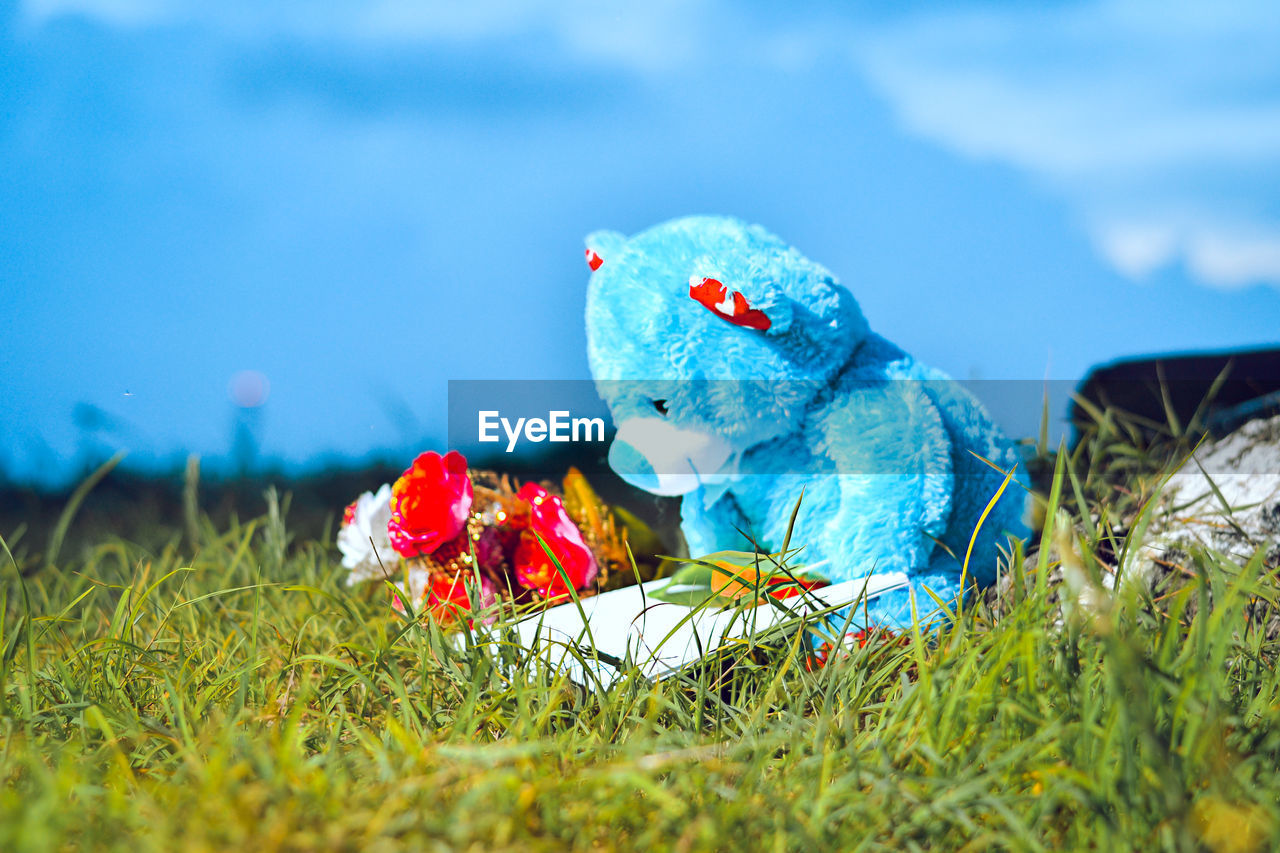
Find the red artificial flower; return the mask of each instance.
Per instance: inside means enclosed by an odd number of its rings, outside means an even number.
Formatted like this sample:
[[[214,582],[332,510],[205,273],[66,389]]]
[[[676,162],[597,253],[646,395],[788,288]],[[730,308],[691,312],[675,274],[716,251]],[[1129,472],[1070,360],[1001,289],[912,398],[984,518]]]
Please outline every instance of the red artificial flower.
[[[494,600],[493,590],[487,579],[481,576],[479,589],[480,599],[478,606],[473,606],[468,595],[468,583],[474,584],[474,580],[463,572],[451,577],[446,574],[433,574],[427,592],[424,611],[442,625],[447,625],[456,620],[461,615],[491,605]]]
[[[534,483],[525,483],[516,496],[530,505],[529,526],[521,533],[513,558],[516,581],[546,599],[559,599],[568,595],[569,588],[547,551],[554,555],[575,590],[586,586],[597,576],[597,566],[594,556],[583,540],[581,532],[566,512],[561,499]],[[546,544],[545,550],[539,538]]]
[[[417,598],[415,608],[422,615],[428,616],[442,625],[449,625],[461,616],[474,610],[491,606],[496,600],[493,586],[487,578],[480,576],[480,600],[478,606],[473,606],[468,594],[468,584],[474,584],[473,576],[464,572],[453,573],[433,572],[417,569],[421,574],[415,579],[411,578],[408,585],[410,595]],[[397,612],[404,614],[406,609],[398,594],[393,598],[392,605]],[[398,584],[402,592],[406,591],[405,585]]]
[[[464,457],[456,451],[451,451],[444,456],[434,452],[422,453],[396,482],[392,488],[391,517],[388,527],[389,538],[393,548],[403,557],[409,558],[434,552],[440,545],[456,538],[465,528],[472,503],[473,492]]]
[[[875,640],[881,640],[887,642],[895,638],[895,633],[886,628],[875,627],[868,629],[862,629],[845,635],[846,641],[845,646],[851,646],[854,641],[859,649],[863,648]],[[807,657],[805,663],[806,670],[812,672],[823,667],[829,662],[831,655],[834,650],[830,642],[825,642],[815,649],[813,654]],[[910,643],[910,635],[903,635],[899,641],[902,646]]]

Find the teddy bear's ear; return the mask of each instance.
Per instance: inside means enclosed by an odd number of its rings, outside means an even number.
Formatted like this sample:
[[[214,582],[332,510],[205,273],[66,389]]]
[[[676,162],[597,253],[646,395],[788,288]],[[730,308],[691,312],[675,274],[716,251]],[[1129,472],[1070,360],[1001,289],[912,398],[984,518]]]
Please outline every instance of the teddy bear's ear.
[[[585,257],[590,268],[593,272],[601,267],[607,259],[619,251],[626,240],[625,236],[615,231],[604,230],[594,232],[587,237],[585,243]]]
[[[769,284],[753,299],[737,290],[733,290],[717,279],[694,275],[689,281],[689,297],[703,306],[722,319],[735,325],[772,334],[782,334],[790,328],[792,317],[792,303],[779,286]]]

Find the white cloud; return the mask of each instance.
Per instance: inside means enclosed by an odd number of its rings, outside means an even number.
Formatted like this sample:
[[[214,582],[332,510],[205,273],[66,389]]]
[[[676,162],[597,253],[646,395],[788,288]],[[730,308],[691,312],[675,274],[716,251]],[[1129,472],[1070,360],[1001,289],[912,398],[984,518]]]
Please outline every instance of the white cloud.
[[[1261,280],[1280,282],[1280,227],[1265,233],[1242,229],[1229,232],[1216,232],[1210,229],[1202,229],[1190,237],[1186,252],[1191,269],[1206,280],[1230,284]]]
[[[1172,227],[1147,223],[1130,223],[1116,222],[1097,227],[1094,237],[1102,252],[1119,270],[1133,278],[1143,277],[1172,260],[1178,252],[1178,234]]]
[[[961,11],[899,19],[862,32],[856,40],[855,59],[890,101],[906,127],[966,155],[1014,164],[1069,198],[1102,254],[1125,275],[1140,277],[1177,260],[1206,283],[1228,287],[1262,281],[1280,285],[1280,219],[1263,211],[1274,208],[1274,188],[1261,179],[1280,172],[1280,23],[1272,2],[1204,4],[1119,0],[1098,0],[1087,4]]]
[[[1280,167],[1280,22],[1272,0],[1207,5],[1183,0],[1105,0],[1054,6],[949,7],[859,21],[852,15],[807,18],[802,10],[753,19],[718,0],[476,0],[464,3],[423,3],[416,0],[321,0],[306,4],[265,4],[251,0],[24,0],[25,18],[35,27],[67,15],[85,16],[117,28],[200,25],[239,40],[285,38],[380,45],[497,42],[506,39],[546,38],[568,58],[649,73],[687,70],[700,62],[754,61],[786,73],[805,73],[833,47],[844,51],[852,38],[856,65],[889,100],[905,127],[967,156],[1004,162],[1023,170],[1070,201],[1101,256],[1126,276],[1141,278],[1175,262],[1206,283],[1229,287],[1263,281],[1280,286],[1280,226],[1275,195]]]
[[[1259,282],[1280,282],[1280,228],[1264,229],[1253,223],[1233,223],[1210,220],[1182,223],[1162,222],[1154,212],[1151,220],[1131,222],[1121,221],[1104,221],[1092,228],[1092,235],[1101,252],[1118,270],[1135,279],[1140,279],[1169,263],[1182,258],[1191,273],[1202,280],[1226,287]]]

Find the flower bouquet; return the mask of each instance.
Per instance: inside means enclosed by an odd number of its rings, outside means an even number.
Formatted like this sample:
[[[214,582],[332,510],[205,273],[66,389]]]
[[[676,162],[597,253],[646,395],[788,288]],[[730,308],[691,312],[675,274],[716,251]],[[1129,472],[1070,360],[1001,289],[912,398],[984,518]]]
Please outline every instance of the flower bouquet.
[[[559,490],[549,483],[526,482],[516,488],[505,475],[469,470],[462,454],[452,451],[444,455],[426,451],[394,483],[363,494],[346,508],[337,540],[349,586],[370,580],[389,579],[399,591],[392,605],[403,613],[407,608],[447,625],[456,623],[461,615],[485,609],[501,599],[515,604],[558,604],[569,600],[571,591],[584,598],[608,586],[624,583],[636,573],[627,551],[627,530],[618,523],[615,513],[603,504],[578,471],[571,468]],[[630,527],[644,527],[633,518],[627,518]],[[641,539],[653,535],[641,528]]]

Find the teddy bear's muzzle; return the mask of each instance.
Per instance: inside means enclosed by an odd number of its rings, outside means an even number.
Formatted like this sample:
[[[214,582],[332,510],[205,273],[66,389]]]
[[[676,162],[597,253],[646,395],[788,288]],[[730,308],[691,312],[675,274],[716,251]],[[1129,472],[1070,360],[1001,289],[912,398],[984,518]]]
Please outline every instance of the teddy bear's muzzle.
[[[677,496],[687,494],[723,474],[732,454],[732,447],[720,437],[701,431],[678,427],[664,419],[642,417],[628,419],[619,424],[617,435],[609,450],[609,466],[628,483],[651,493],[666,496]]]

